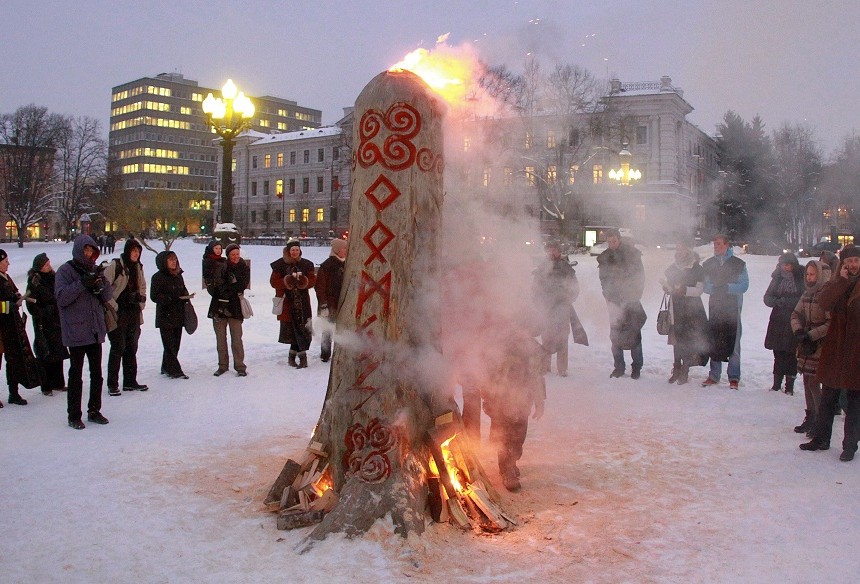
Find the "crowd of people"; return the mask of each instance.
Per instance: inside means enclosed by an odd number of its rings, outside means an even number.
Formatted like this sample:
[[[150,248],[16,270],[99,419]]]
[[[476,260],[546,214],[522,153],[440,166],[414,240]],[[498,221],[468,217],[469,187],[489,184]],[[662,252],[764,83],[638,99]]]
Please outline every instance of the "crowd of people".
[[[55,271],[46,253],[37,254],[29,271],[24,295],[8,275],[9,257],[0,249],[0,332],[11,405],[27,405],[18,388],[40,387],[45,396],[66,390],[69,427],[83,430],[83,362],[89,364],[88,422],[108,424],[102,413],[102,347],[106,337],[110,342],[107,369],[108,395],[150,389],[138,380],[137,351],[146,300],[156,303],[155,327],[159,329],[163,348],[161,373],[171,379],[188,379],[178,359],[183,332],[193,333],[197,322],[177,255],[170,250],[157,255],[147,298],[147,280],[141,260],[142,244],[129,237],[119,257],[99,264],[100,243],[84,234],[74,240],[72,258]],[[846,245],[838,255],[826,252],[803,267],[793,253],[781,254],[762,302],[771,309],[764,346],[773,352],[773,390],[793,394],[797,375],[801,375],[805,397],[805,418],[794,430],[811,438],[799,448],[810,451],[828,450],[835,413],[845,410],[842,461],[853,460],[860,437],[860,379],[855,364],[860,353],[860,249]],[[574,306],[580,291],[576,273],[557,245],[549,244],[545,262],[534,273],[533,293],[539,316],[533,326],[510,333],[521,336],[514,350],[494,368],[492,396],[464,377],[464,420],[468,436],[480,438],[481,399],[492,424],[490,433],[499,449],[499,468],[506,488],[519,489],[517,461],[521,455],[530,413],[541,415],[545,396],[544,375],[552,371],[552,355],[558,376],[568,376],[568,337],[572,332],[574,343],[589,344]],[[666,340],[674,349],[669,383],[689,384],[691,367],[709,366],[702,387],[718,385],[726,362],[729,387],[738,390],[741,374],[742,306],[749,284],[746,262],[734,255],[729,239],[719,234],[713,241],[713,256],[702,262],[690,245],[677,244],[673,260],[659,280],[665,294]],[[320,360],[331,360],[334,330],[348,247],[345,240],[333,240],[330,255],[319,268],[303,257],[300,241],[289,241],[271,267],[270,283],[275,293],[272,312],[280,323],[278,342],[288,345],[289,366],[305,369],[313,336],[311,290],[315,290],[321,334]],[[644,362],[641,330],[648,318],[641,302],[646,280],[640,252],[615,230],[607,232],[607,249],[597,257],[599,279],[610,319],[612,379],[626,376],[625,351],[631,353],[630,379],[639,379]],[[244,320],[253,314],[243,292],[250,287],[250,270],[238,245],[213,241],[205,247],[202,263],[203,284],[211,298],[207,314],[213,325],[217,356],[216,377],[228,372],[231,364],[237,376],[247,376],[242,334]],[[25,305],[33,320],[34,339],[31,346],[20,308]],[[702,296],[708,295],[707,312]]]
[[[102,373],[103,347],[106,337],[110,342],[107,367],[107,387],[109,396],[121,396],[123,392],[149,390],[148,386],[138,380],[137,354],[145,304],[149,298],[155,305],[155,326],[159,331],[162,344],[161,374],[170,379],[188,379],[179,360],[183,332],[194,333],[198,321],[190,300],[196,295],[188,291],[176,252],[166,250],[157,254],[147,297],[147,280],[141,258],[143,247],[135,238],[128,238],[119,257],[100,263],[99,258],[105,248],[105,239],[81,235],[73,241],[72,257],[55,271],[46,253],[35,256],[23,295],[8,274],[9,257],[0,249],[0,356],[4,356],[10,404],[23,406],[29,404],[18,389],[39,387],[45,396],[66,392],[68,425],[75,429],[85,429],[82,404],[84,359],[89,363],[89,394],[86,409],[88,422],[107,425],[110,421],[101,413],[104,378]],[[213,241],[205,247],[202,263],[203,284],[211,298],[207,315],[212,320],[218,361],[213,376],[220,376],[229,371],[230,355],[237,377],[247,376],[242,337],[243,321],[253,314],[243,292],[250,287],[250,267],[241,257],[240,246]],[[314,263],[302,258],[299,241],[290,241],[284,249],[283,258],[272,263],[271,285],[275,289],[278,320],[281,324],[279,342],[290,344],[290,364],[297,368],[307,367],[307,353],[312,339],[310,290],[318,280]],[[334,323],[343,277],[347,246],[344,240],[334,240],[330,259],[320,266],[317,290],[318,314]],[[329,361],[332,351],[331,325],[324,333],[320,360]],[[34,339],[31,346],[21,309],[25,305],[33,320]],[[68,373],[64,372],[64,361],[69,360]]]

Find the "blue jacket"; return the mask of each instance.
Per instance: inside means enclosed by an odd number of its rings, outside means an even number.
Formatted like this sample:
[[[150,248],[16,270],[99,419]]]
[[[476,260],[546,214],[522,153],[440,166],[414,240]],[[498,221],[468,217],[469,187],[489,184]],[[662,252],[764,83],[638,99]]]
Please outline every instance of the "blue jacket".
[[[96,260],[98,256],[98,245],[89,235],[80,235],[74,240],[72,253],[73,259],[65,263],[57,270],[55,288],[56,299],[59,312],[63,345],[67,347],[85,346],[96,343],[103,343],[106,335],[106,329],[103,304],[112,298],[112,288],[106,281],[104,288],[97,297],[82,284],[81,274],[96,270]],[[94,256],[87,261],[84,256],[85,244],[95,248]]]

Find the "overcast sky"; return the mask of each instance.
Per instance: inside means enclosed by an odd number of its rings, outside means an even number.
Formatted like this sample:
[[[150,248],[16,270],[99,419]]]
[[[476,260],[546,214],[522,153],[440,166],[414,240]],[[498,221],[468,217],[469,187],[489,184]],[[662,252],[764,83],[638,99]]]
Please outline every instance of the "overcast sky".
[[[205,86],[220,87],[229,76],[250,95],[273,95],[297,101],[300,105],[322,110],[324,124],[336,121],[370,79],[419,46],[431,49],[437,36],[450,32],[449,45],[472,42],[484,60],[519,70],[528,51],[550,63],[561,62],[582,65],[602,77],[609,75],[625,81],[655,81],[665,74],[684,90],[687,101],[696,109],[689,118],[710,135],[729,108],[748,120],[758,113],[772,130],[785,122],[806,122],[814,128],[826,155],[849,133],[860,130],[860,33],[860,1],[800,0],[628,0],[561,0],[381,1],[149,0],[140,3],[117,0],[3,0],[0,4],[0,112],[10,112],[29,102],[47,106],[51,111],[99,118],[107,129],[112,86],[163,72],[179,72]]]

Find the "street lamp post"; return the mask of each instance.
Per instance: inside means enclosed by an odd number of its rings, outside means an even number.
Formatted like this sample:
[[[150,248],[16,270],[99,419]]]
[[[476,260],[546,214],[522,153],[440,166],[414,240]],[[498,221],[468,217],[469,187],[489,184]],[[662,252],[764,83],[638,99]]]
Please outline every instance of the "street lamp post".
[[[630,164],[632,155],[627,148],[628,144],[625,140],[622,145],[622,149],[619,153],[620,165],[620,169],[611,169],[608,174],[609,178],[616,181],[623,186],[629,186],[631,183],[641,179],[641,172],[637,169],[631,169]]]
[[[232,80],[228,79],[222,89],[222,98],[216,98],[210,92],[202,103],[202,108],[207,118],[208,123],[222,140],[223,156],[222,162],[220,222],[233,223],[232,155],[236,136],[249,127],[251,119],[255,112],[255,108],[251,100],[238,90]]]

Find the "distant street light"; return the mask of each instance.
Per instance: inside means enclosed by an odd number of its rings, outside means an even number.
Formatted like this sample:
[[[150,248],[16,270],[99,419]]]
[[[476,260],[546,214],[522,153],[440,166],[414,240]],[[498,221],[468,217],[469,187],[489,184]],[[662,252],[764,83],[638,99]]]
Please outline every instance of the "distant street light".
[[[251,120],[255,112],[255,108],[251,100],[238,90],[232,80],[228,79],[222,89],[222,98],[215,98],[211,92],[202,102],[202,109],[206,115],[208,124],[212,127],[215,133],[222,138],[223,157],[222,162],[220,223],[233,223],[233,215],[232,154],[236,136],[250,127]]]
[[[627,148],[628,144],[626,141],[622,145],[622,149],[619,153],[620,163],[620,169],[611,169],[608,174],[609,178],[624,186],[628,186],[632,183],[641,179],[642,173],[637,169],[631,169],[630,164],[632,155]]]

